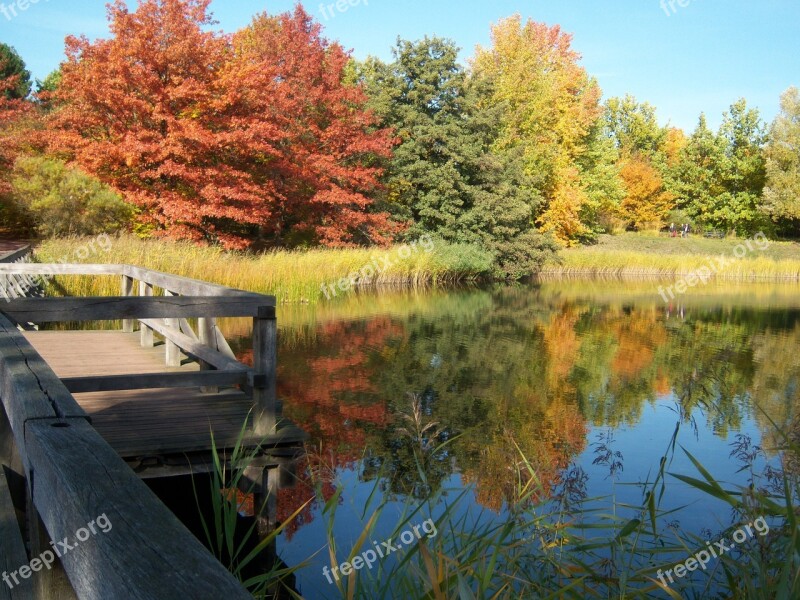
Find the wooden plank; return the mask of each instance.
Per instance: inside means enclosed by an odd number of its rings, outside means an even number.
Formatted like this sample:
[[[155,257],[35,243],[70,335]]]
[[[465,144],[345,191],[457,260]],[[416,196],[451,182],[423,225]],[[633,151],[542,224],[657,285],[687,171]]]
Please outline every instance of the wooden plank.
[[[268,307],[261,310],[254,320],[253,333],[253,374],[254,381],[252,390],[255,408],[255,430],[257,434],[266,435],[274,434],[276,429],[276,402],[277,398],[276,387],[277,361],[277,325],[275,307]]]
[[[35,263],[14,263],[12,264],[0,263],[0,273],[22,274],[48,276],[69,275],[121,275],[126,274],[124,265],[100,265],[78,264],[56,263],[51,264]]]
[[[31,248],[29,245],[21,248],[17,250],[3,255],[0,259],[0,263],[14,263],[27,257],[31,252]]]
[[[235,354],[228,343],[217,324],[215,322],[214,327],[214,334],[216,342],[216,348],[221,352],[227,356],[231,358],[236,358]]]
[[[265,305],[264,297],[181,297],[155,297],[149,298],[131,297],[73,298],[26,298],[13,300],[0,306],[0,310],[18,322],[49,323],[53,322],[102,321],[133,318],[142,319],[186,318],[199,317],[244,317],[257,315],[259,308]]]
[[[25,426],[28,421],[49,418],[88,418],[86,414],[47,364],[10,321],[0,315],[0,396],[17,443],[25,439]],[[24,463],[28,467],[24,446],[18,447]]]
[[[196,341],[201,341],[197,334],[195,333],[187,319],[179,319],[179,330],[183,333]],[[201,321],[205,318],[201,318],[199,320]]]
[[[121,278],[121,296],[125,297],[129,297],[133,296],[134,282],[132,278],[124,274]],[[124,319],[122,325],[122,332],[131,333],[134,331],[135,322],[131,319]]]
[[[150,284],[183,296],[249,297],[262,299],[262,304],[275,306],[275,296],[267,296],[197,280],[159,272],[135,266],[124,265],[124,273],[140,281],[144,281]]]
[[[56,276],[61,275],[123,275],[142,282],[185,296],[233,297],[252,298],[259,298],[262,305],[274,306],[276,302],[275,297],[231,288],[198,280],[155,271],[130,265],[76,264],[41,264],[19,263],[6,264],[2,263],[0,267],[0,274],[7,273]]]
[[[152,329],[142,324],[140,332],[140,345],[145,348],[153,348],[155,340]],[[145,282],[141,281],[139,283],[139,297],[153,297],[153,286]]]
[[[0,571],[4,574],[18,573],[20,567],[28,565],[29,561],[11,497],[3,465],[0,465]],[[13,584],[13,579],[8,579],[13,588],[6,583],[0,581],[0,600],[34,600],[34,579],[23,579],[17,575],[18,584]]]
[[[246,366],[236,360],[230,358],[194,340],[175,329],[167,327],[158,321],[148,319],[141,321],[146,325],[154,330],[177,345],[186,352],[207,363],[212,365],[220,370],[232,370],[236,371],[249,370]]]
[[[126,334],[119,331],[40,331],[36,332],[25,332],[24,336],[60,378],[96,375],[124,375],[132,373],[154,373],[195,371],[199,370],[196,363],[190,363],[177,369],[167,369],[164,365],[163,347],[141,348],[137,334]],[[80,352],[76,352],[75,348],[80,348]]]
[[[169,336],[165,336],[166,343],[165,362],[166,366],[171,367],[179,367],[181,364],[181,354],[179,346]],[[180,319],[165,319],[165,326],[167,329],[180,332]],[[168,297],[176,296],[173,292],[166,290],[164,294]]]
[[[204,345],[218,351],[216,336],[214,330],[216,326],[216,321],[212,318],[200,318],[198,321],[198,329],[199,337],[198,341]],[[201,392],[210,394],[219,392],[218,387],[210,386],[204,386],[201,390]],[[204,361],[200,361],[200,366],[201,370],[209,370],[214,366]]]
[[[73,421],[66,427],[57,427],[58,421],[30,422],[27,433],[27,444],[34,475],[33,500],[52,539],[76,539],[77,532],[102,518],[108,526],[78,544],[61,558],[66,572],[81,600],[151,600],[155,598],[206,598],[211,590],[214,597],[247,600],[252,598],[240,584],[169,511],[90,425],[81,421]]]
[[[77,377],[62,378],[62,382],[71,393],[83,393],[92,392],[185,387],[222,386],[244,385],[248,383],[248,373],[244,371],[219,371],[213,370],[187,373],[167,373]]]

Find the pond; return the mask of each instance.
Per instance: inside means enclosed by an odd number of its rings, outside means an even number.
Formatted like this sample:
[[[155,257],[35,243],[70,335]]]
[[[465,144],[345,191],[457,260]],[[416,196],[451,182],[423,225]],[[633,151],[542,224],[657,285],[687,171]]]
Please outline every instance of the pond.
[[[522,454],[539,477],[542,495],[562,494],[568,480],[608,512],[614,507],[643,506],[642,482],[653,482],[664,456],[667,472],[698,476],[685,450],[699,459],[718,480],[745,485],[752,471],[740,470],[744,461],[759,470],[775,461],[776,438],[771,421],[785,425],[797,416],[800,394],[800,289],[797,285],[712,284],[665,305],[654,282],[555,281],[527,285],[441,291],[364,293],[312,307],[280,307],[279,392],[286,416],[309,433],[311,454],[299,464],[296,484],[282,488],[278,498],[279,519],[285,519],[315,495],[311,475],[322,492],[282,534],[277,549],[287,565],[309,563],[297,572],[297,588],[307,598],[337,597],[322,568],[331,565],[324,501],[338,491],[338,510],[330,534],[336,542],[336,562],[346,561],[378,500],[385,499],[389,506],[370,532],[367,546],[387,540],[403,507],[414,506],[433,493],[443,502],[463,492],[457,514],[477,520],[499,518],[518,485],[518,467]],[[719,532],[731,523],[730,509],[674,477],[666,476],[661,508],[681,510],[661,517],[688,532]],[[232,321],[221,324],[241,355],[247,355],[247,323]],[[765,452],[744,458],[757,444]],[[411,523],[427,519],[423,510]]]

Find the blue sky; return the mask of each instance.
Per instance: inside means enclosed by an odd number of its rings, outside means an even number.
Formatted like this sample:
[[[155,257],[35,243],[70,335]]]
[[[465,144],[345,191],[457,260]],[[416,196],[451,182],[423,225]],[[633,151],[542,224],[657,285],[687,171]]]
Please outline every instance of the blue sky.
[[[395,38],[418,39],[429,33],[451,38],[461,46],[464,59],[472,55],[476,44],[488,45],[490,24],[515,13],[551,24],[559,24],[574,35],[574,47],[583,54],[583,65],[598,79],[606,97],[630,93],[657,106],[660,120],[691,131],[702,111],[716,127],[724,110],[742,96],[769,121],[777,114],[780,93],[791,85],[800,86],[800,2],[796,0],[673,0],[674,10],[661,8],[661,0],[461,0],[362,0],[344,12],[323,10],[319,0],[302,3],[325,26],[327,37],[338,40],[360,58],[372,54],[388,60]],[[63,38],[68,34],[84,34],[91,38],[107,36],[104,0],[39,0],[21,11],[16,4],[27,0],[0,0],[0,4],[15,7],[16,16],[6,17],[0,9],[0,40],[16,47],[37,79],[56,68],[63,56]],[[213,0],[212,8],[222,30],[233,31],[247,24],[256,12],[278,13],[291,9],[295,0]]]

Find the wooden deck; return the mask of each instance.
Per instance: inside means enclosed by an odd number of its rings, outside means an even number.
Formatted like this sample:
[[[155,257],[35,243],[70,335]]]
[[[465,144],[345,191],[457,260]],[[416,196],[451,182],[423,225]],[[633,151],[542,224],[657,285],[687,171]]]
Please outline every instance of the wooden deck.
[[[258,535],[274,548],[274,539],[266,537],[276,526],[281,470],[306,434],[282,420],[276,396],[277,322],[275,297],[229,288],[130,265],[37,264],[29,260],[28,248],[0,257],[0,567],[10,572],[54,547],[49,540],[68,540],[103,517],[114,525],[80,546],[29,580],[35,589],[14,588],[10,598],[106,599],[223,597],[230,600],[252,598],[242,584],[191,534],[141,480],[145,478],[186,474],[212,469],[211,431],[219,448],[231,448],[247,421],[244,457],[225,452],[220,460],[237,472],[237,485],[244,494],[252,494]],[[117,278],[121,295],[105,297],[44,297],[37,289],[37,278],[87,276]],[[252,366],[239,362],[216,322],[222,317],[250,317],[253,322]],[[122,322],[122,331],[53,331],[49,323]]]
[[[218,448],[233,446],[245,421],[249,422],[245,442],[249,445],[256,445],[260,442],[273,446],[296,444],[305,439],[306,434],[287,421],[279,420],[277,435],[257,436],[253,433],[251,414],[254,400],[236,387],[220,388],[218,393],[201,393],[199,389],[186,387],[82,393],[73,393],[74,398],[91,419],[93,426],[116,452],[127,460],[159,459],[169,461],[169,456],[209,451],[211,430]],[[164,367],[164,347],[142,348],[139,334],[114,331],[28,331],[24,335],[59,378],[118,375],[199,372],[198,363],[186,359],[181,367]]]

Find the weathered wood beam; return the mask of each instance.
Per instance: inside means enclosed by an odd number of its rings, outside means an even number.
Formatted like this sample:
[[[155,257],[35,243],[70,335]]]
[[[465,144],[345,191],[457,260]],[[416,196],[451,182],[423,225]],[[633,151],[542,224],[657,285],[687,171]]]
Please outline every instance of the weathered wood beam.
[[[254,426],[255,434],[260,435],[270,435],[275,433],[277,429],[277,401],[276,384],[277,362],[277,324],[275,307],[263,307],[253,321],[253,368]]]
[[[70,377],[61,379],[65,386],[71,393],[84,393],[146,389],[197,387],[247,385],[249,380],[249,373],[245,371],[227,371],[209,370],[187,373],[164,373],[103,376]]]
[[[212,317],[240,317],[255,316],[268,297],[264,296],[232,297],[107,297],[85,298],[23,298],[0,304],[0,310],[19,322],[47,323],[52,322],[93,321],[103,321],[123,319],[150,319]]]
[[[227,341],[224,336],[222,332],[217,324],[215,324],[213,329],[216,342],[216,348],[221,352],[227,356],[231,358],[236,358],[235,354]]]
[[[275,305],[275,297],[231,288],[202,281],[160,272],[131,265],[81,264],[74,264],[0,263],[0,273],[40,275],[113,275],[126,276],[172,292],[176,294],[187,296],[238,297],[262,298],[261,305]]]
[[[124,265],[100,265],[78,264],[56,263],[52,264],[30,263],[16,263],[10,264],[4,263],[0,263],[0,273],[36,275],[45,276],[72,275],[122,275],[126,274]]]
[[[216,337],[214,332],[215,324],[215,319],[211,318],[200,318],[198,321],[198,331],[199,337],[197,341],[217,351]],[[200,389],[202,393],[212,394],[218,392],[218,388],[214,386],[205,386]],[[204,361],[200,361],[200,368],[205,371],[213,367]]]
[[[89,420],[86,414],[47,364],[10,321],[0,315],[0,396],[15,438],[18,442],[25,439],[25,424],[33,420],[58,418],[63,419],[75,418]],[[25,452],[25,448],[18,446],[23,463],[28,469],[28,462]]]
[[[8,574],[19,570],[23,566],[28,565],[28,557],[5,475],[3,465],[0,465],[0,572]],[[0,600],[31,600],[35,599],[34,581],[30,579],[23,579],[18,577],[19,584],[10,589],[6,583],[0,581]]]
[[[124,274],[121,278],[121,296],[126,297],[133,297],[134,281],[131,277]],[[135,324],[133,319],[124,319],[122,330],[127,333],[133,333]]]
[[[88,524],[93,523],[97,533],[87,536],[60,558],[71,583],[81,600],[151,600],[155,598],[204,598],[209,597],[248,600],[252,598],[241,585],[172,514],[88,423],[76,419],[63,427],[61,422],[44,420],[28,423],[26,438],[27,449],[33,469],[33,500],[52,539],[74,542],[78,531],[88,531]]]
[[[176,329],[168,327],[160,321],[146,319],[141,322],[151,328],[164,337],[181,348],[185,352],[211,365],[220,370],[237,371],[250,371],[245,365],[219,352],[212,349],[182,333]]]
[[[14,263],[27,257],[31,252],[31,246],[25,246],[17,250],[4,255],[0,259],[0,263]]]
[[[169,337],[165,336],[166,343],[165,358],[165,364],[169,367],[179,367],[181,364],[181,354],[179,346]],[[165,321],[165,325],[168,329],[180,332],[180,319],[168,318]],[[172,297],[177,295],[167,289],[165,292],[166,297]]]
[[[154,346],[154,337],[152,329],[142,324],[140,331],[140,343],[142,347],[151,348]],[[139,297],[153,297],[153,287],[145,282],[139,281]]]
[[[180,295],[189,296],[249,297],[258,297],[264,299],[271,299],[266,301],[264,305],[275,305],[274,297],[252,293],[202,281],[159,272],[131,265],[123,265],[123,271],[126,275]]]

